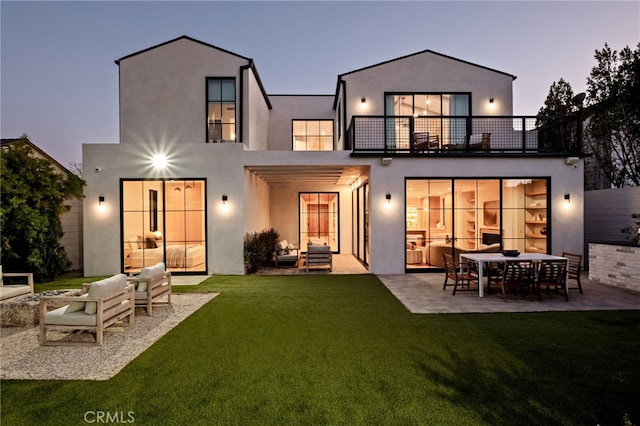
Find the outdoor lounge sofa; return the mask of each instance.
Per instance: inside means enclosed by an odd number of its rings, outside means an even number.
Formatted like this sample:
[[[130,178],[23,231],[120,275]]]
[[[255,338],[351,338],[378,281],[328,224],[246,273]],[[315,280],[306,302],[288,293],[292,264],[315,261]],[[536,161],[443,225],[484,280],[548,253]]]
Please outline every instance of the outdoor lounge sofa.
[[[33,273],[6,273],[2,272],[2,267],[0,264],[0,300],[8,299],[27,294],[33,294],[34,290]],[[22,277],[26,283],[22,284],[8,284],[4,282],[4,278],[14,278],[16,277]]]
[[[171,304],[171,295],[172,289],[171,276],[171,272],[165,270],[165,263],[161,262],[153,266],[143,268],[138,276],[128,278],[127,281],[134,285],[135,303],[135,307],[145,307],[147,315],[151,315],[153,307],[162,304]],[[166,303],[159,300],[166,298]]]
[[[297,246],[290,243],[286,240],[282,240],[276,244],[276,247],[274,257],[276,267],[283,266],[283,264],[297,266],[299,258],[299,249]]]
[[[84,284],[82,290],[84,294],[80,296],[43,296],[40,300],[40,345],[94,346],[103,344],[103,334],[105,329],[110,326],[121,323],[126,317],[129,328],[134,325],[134,286],[127,283],[127,275],[120,274],[89,284]],[[47,333],[52,330],[63,331],[70,331],[85,330],[95,335],[95,341],[82,341],[66,339],[58,340],[47,340]],[[68,302],[68,304],[48,312],[49,301]]]
[[[306,271],[308,272],[310,266],[328,266],[330,272],[332,269],[332,254],[330,246],[326,245],[317,245],[311,244],[307,246],[306,263]]]

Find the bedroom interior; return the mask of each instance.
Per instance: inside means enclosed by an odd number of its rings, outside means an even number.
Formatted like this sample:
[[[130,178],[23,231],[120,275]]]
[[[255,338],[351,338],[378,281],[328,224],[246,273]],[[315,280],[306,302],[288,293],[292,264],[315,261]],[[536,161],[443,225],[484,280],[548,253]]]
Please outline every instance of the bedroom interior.
[[[169,271],[194,272],[206,272],[205,193],[205,181],[196,180],[122,180],[122,188],[123,224],[122,228],[123,254],[123,270],[128,273],[138,272],[142,268],[164,261]]]

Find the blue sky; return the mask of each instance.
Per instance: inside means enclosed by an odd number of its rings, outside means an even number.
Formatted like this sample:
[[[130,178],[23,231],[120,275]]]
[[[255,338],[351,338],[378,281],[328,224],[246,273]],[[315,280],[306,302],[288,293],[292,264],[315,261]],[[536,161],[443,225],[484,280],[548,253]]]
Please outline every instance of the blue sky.
[[[605,42],[618,51],[627,45],[634,48],[640,40],[640,2],[518,1],[483,2],[386,1],[318,2],[255,2],[85,1],[55,2],[2,1],[0,5],[1,67],[1,137],[12,138],[27,133],[32,141],[64,165],[82,161],[81,147],[82,143],[118,143],[118,68],[113,61],[124,56],[180,36],[186,35],[253,59],[266,89],[269,94],[333,94],[338,74],[427,49],[516,75],[514,86],[514,115],[534,115],[542,105],[552,83],[562,78],[570,82],[576,93],[586,90],[586,79],[595,63],[594,50],[603,48]]]

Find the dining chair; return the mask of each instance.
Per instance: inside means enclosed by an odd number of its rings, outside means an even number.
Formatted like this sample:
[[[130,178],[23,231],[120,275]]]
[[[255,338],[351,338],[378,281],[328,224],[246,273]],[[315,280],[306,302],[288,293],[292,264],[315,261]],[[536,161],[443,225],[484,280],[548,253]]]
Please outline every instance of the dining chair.
[[[503,298],[506,303],[506,291],[526,291],[530,300],[532,289],[535,283],[535,276],[533,264],[533,261],[529,260],[505,260],[502,275],[500,282]]]
[[[539,301],[542,301],[542,287],[546,287],[547,295],[552,287],[556,293],[561,292],[565,297],[565,299],[568,303],[567,274],[567,259],[561,260],[544,260],[540,261],[535,282],[535,289],[538,294]]]
[[[448,286],[453,285],[453,296],[458,291],[458,287],[466,287],[466,291],[474,290],[471,286],[471,282],[479,283],[477,269],[477,265],[470,263],[455,262],[453,257],[451,254],[443,253],[443,259],[445,267],[445,279],[443,287],[443,291]],[[449,279],[453,280],[453,284],[448,284]]]
[[[583,291],[580,278],[581,271],[582,255],[568,252],[563,252],[562,256],[568,259],[567,271],[568,273],[568,279],[575,279],[577,282],[577,287],[568,287],[568,289],[578,289],[581,295]]]

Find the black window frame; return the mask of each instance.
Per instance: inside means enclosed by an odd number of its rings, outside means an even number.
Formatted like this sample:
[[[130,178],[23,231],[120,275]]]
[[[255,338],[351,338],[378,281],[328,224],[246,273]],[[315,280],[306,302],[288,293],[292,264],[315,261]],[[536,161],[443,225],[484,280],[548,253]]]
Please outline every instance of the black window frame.
[[[295,118],[291,120],[291,150],[296,152],[294,141],[296,136],[294,132],[295,124],[297,122],[328,122],[332,133],[331,136],[331,145],[332,147],[330,151],[336,151],[335,126],[335,119],[322,119],[312,118],[308,119],[302,118]],[[300,152],[310,151],[313,152],[329,152],[329,150],[312,150],[307,149],[303,150],[298,151]],[[311,135],[319,138],[324,137],[321,135]],[[309,137],[308,131],[303,137]],[[306,124],[304,128],[307,128]],[[308,148],[308,143],[306,145]]]
[[[236,112],[238,111],[237,100],[237,85],[235,77],[220,77],[210,76],[205,78],[205,143],[226,142],[237,142],[237,128],[238,118]],[[221,83],[220,100],[221,101],[210,101],[210,94],[209,90],[211,81],[218,81],[222,82],[227,81],[232,81],[234,86],[233,95],[233,102],[235,110],[234,113],[234,123],[226,122],[221,122],[221,137],[217,139],[210,138],[211,126],[217,124],[209,122],[209,106],[213,103],[218,103],[222,105],[226,103],[230,103],[232,101],[225,101],[222,95],[223,91]],[[224,126],[228,126],[233,123],[233,134],[235,135],[235,139],[226,140],[222,138],[223,133],[222,129]]]

